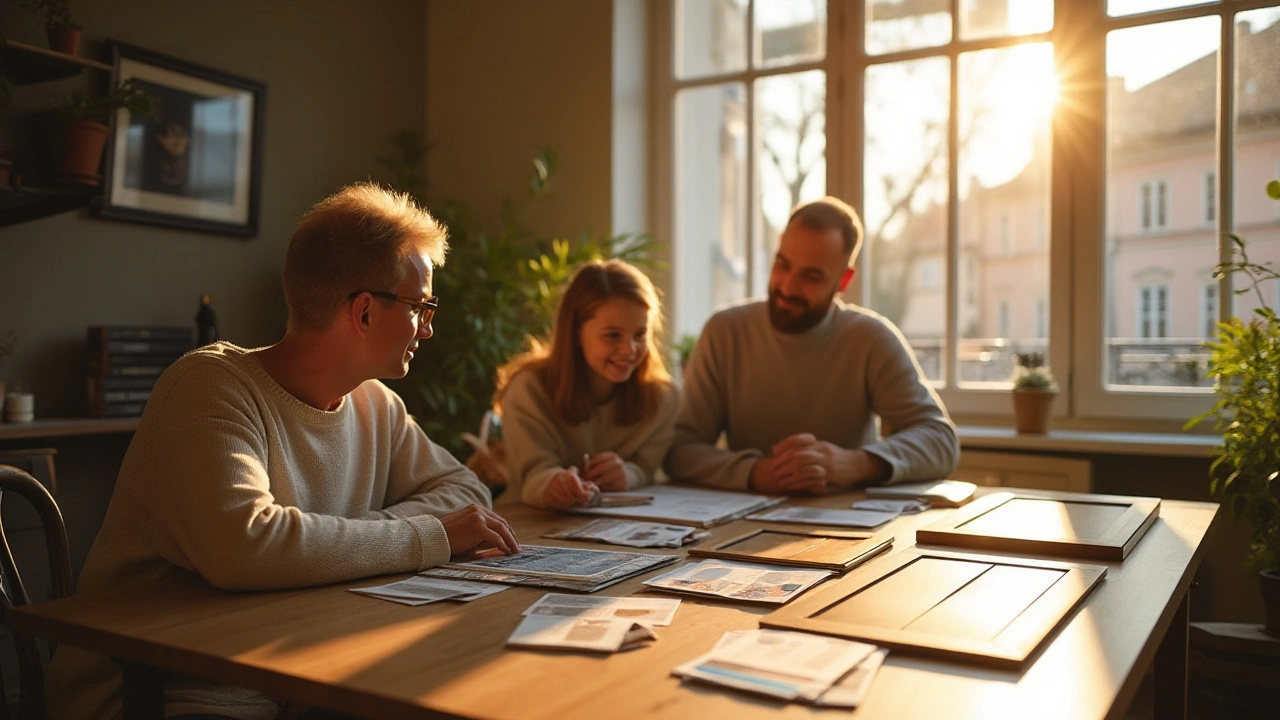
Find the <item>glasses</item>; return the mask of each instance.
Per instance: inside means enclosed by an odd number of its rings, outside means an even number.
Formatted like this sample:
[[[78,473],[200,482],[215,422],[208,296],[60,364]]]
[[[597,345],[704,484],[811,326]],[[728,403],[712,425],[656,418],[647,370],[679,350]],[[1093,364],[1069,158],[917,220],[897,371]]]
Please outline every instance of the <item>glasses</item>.
[[[438,296],[433,296],[423,300],[402,296],[387,292],[361,290],[352,293],[348,299],[353,300],[361,294],[366,292],[373,296],[406,304],[412,307],[420,325],[429,325],[433,318],[439,302]]]

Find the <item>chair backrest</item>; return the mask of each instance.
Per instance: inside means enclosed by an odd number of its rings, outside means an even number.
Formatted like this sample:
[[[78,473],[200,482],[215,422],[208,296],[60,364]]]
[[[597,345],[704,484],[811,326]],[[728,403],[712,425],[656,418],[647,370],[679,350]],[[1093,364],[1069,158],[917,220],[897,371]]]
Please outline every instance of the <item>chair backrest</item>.
[[[21,495],[38,514],[44,533],[49,566],[50,599],[69,596],[73,590],[68,539],[62,514],[48,490],[30,474],[9,465],[0,465],[0,503],[6,492]],[[18,718],[43,717],[44,663],[35,639],[28,636],[13,634],[18,659],[20,689]],[[30,597],[19,573],[2,520],[0,518],[0,572],[3,582],[0,592],[0,611],[6,615],[9,608],[30,603]],[[7,703],[0,697],[0,706],[7,717]]]

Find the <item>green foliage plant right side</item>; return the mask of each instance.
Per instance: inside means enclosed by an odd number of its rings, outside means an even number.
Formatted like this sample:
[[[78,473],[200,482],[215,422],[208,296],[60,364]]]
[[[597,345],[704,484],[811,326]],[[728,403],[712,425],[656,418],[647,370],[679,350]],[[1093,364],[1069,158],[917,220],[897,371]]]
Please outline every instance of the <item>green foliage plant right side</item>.
[[[1236,290],[1237,294],[1255,292],[1260,305],[1248,321],[1235,317],[1219,324],[1218,340],[1206,343],[1211,352],[1209,371],[1215,378],[1216,401],[1210,410],[1186,423],[1188,429],[1212,417],[1222,437],[1210,469],[1210,491],[1236,521],[1246,521],[1252,529],[1250,550],[1245,563],[1248,569],[1256,571],[1280,569],[1280,466],[1280,316],[1264,300],[1258,284],[1280,279],[1280,274],[1268,265],[1251,262],[1246,251],[1246,241],[1232,234],[1233,260],[1216,267],[1215,278],[1228,274],[1246,277],[1249,286]],[[1280,200],[1280,181],[1271,181],[1266,190],[1273,199]]]
[[[422,166],[429,148],[416,133],[407,130],[392,137],[393,153],[378,160],[392,175],[392,185],[413,195],[450,229],[450,249],[444,268],[434,276],[433,289],[441,304],[433,322],[434,336],[416,356],[405,379],[387,383],[399,395],[428,435],[459,458],[466,458],[472,450],[460,437],[463,432],[477,433],[486,412],[492,408],[497,369],[527,348],[527,336],[542,337],[549,330],[561,287],[581,264],[594,259],[617,258],[649,270],[657,267],[648,235],[597,236],[584,232],[575,240],[540,237],[521,222],[524,207],[550,191],[558,160],[554,148],[542,148],[534,154],[526,199],[521,205],[505,198],[496,217],[478,217],[465,204],[453,201],[426,202],[426,176]]]

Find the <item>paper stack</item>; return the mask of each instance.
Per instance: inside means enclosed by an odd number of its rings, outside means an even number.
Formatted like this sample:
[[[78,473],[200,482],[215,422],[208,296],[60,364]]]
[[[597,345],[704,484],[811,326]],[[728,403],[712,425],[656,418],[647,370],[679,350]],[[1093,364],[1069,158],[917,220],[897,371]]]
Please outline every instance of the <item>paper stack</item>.
[[[569,649],[604,652],[634,649],[658,638],[651,627],[669,625],[679,605],[680,600],[620,597],[585,597],[552,593],[544,596],[525,611],[523,620],[506,642],[509,647]]]
[[[727,632],[711,651],[674,669],[672,673],[680,677],[783,699],[836,707],[856,707],[861,703],[888,651],[869,644],[805,633],[773,630],[747,630]]]
[[[416,576],[408,579],[379,586],[360,588],[350,588],[352,592],[403,604],[416,606],[444,600],[454,600],[467,602],[508,589],[506,586],[487,583],[438,579]]]
[[[588,592],[598,590],[633,576],[678,560],[677,556],[532,545],[523,545],[520,553],[480,558],[462,562],[453,562],[422,572],[424,576],[559,588]]]

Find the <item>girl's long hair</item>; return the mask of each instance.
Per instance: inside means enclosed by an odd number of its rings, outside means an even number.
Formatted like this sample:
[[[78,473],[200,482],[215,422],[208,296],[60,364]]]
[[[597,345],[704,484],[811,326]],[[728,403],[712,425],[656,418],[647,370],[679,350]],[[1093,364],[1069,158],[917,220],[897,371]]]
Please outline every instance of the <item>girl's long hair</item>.
[[[549,340],[529,338],[530,350],[515,358],[499,369],[497,399],[499,404],[511,379],[522,370],[534,372],[560,419],[572,427],[591,419],[598,407],[590,392],[590,371],[578,346],[582,326],[593,317],[600,306],[610,299],[621,298],[632,301],[646,308],[648,317],[647,352],[627,381],[615,387],[616,419],[620,425],[632,425],[655,412],[660,401],[662,388],[671,382],[656,339],[661,333],[661,315],[658,294],[649,278],[630,264],[617,260],[588,262],[573,275],[560,299]]]

